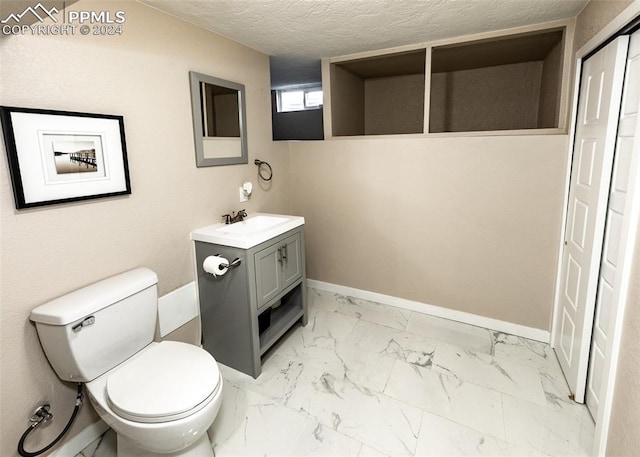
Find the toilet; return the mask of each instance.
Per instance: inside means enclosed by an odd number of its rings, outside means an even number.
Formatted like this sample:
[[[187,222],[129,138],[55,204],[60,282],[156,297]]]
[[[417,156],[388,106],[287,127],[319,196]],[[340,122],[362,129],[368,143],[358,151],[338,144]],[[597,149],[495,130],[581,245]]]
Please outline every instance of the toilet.
[[[154,342],[157,317],[157,275],[148,268],[137,268],[87,286],[38,307],[31,312],[30,318],[35,324],[42,347],[51,365],[61,380],[84,384],[91,402],[100,416],[118,435],[118,457],[145,456],[193,456],[210,457],[214,455],[207,433],[221,406],[223,381],[215,359],[204,349],[190,344],[170,341]]]

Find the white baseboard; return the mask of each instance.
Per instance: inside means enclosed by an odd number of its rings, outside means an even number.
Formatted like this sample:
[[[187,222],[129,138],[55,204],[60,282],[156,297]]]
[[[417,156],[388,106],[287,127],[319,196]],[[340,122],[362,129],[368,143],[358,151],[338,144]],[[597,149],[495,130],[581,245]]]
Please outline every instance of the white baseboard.
[[[366,300],[438,317],[493,330],[542,342],[549,343],[551,332],[465,312],[386,295],[378,293],[311,279],[307,279],[307,286],[317,289]]]
[[[107,431],[109,427],[106,423],[101,420],[89,425],[77,434],[64,442],[64,443],[49,455],[52,457],[73,457],[82,451],[94,441]]]

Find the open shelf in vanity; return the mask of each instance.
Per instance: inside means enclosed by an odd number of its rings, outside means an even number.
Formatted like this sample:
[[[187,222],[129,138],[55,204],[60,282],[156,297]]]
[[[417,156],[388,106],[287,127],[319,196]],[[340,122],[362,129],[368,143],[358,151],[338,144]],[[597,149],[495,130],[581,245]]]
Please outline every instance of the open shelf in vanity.
[[[294,323],[304,316],[305,312],[305,308],[303,304],[303,298],[302,285],[299,285],[283,296],[276,307],[267,306],[263,309],[259,311],[259,316],[263,315],[267,311],[270,315],[269,324],[263,331],[259,333],[260,347],[260,355],[262,355],[274,345],[289,329]]]

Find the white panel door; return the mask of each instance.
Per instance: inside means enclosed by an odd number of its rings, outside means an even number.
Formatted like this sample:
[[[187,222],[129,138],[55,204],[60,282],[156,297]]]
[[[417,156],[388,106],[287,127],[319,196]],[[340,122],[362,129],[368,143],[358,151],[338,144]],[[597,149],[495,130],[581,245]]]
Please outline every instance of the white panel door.
[[[575,400],[582,403],[584,399],[591,334],[593,323],[598,274],[603,240],[607,202],[615,145],[617,125],[628,44],[628,37],[620,37],[583,62],[573,154],[566,228],[558,294],[559,310],[555,327],[556,353]]]
[[[606,221],[596,304],[596,311],[592,337],[586,397],[586,403],[593,417],[597,418],[601,395],[607,381],[605,368],[610,364],[607,358],[611,356],[611,343],[619,304],[621,276],[626,253],[628,232],[625,228],[630,222],[625,219],[629,217],[629,207],[634,196],[632,192],[634,182],[629,181],[633,154],[639,150],[634,147],[640,103],[640,35],[635,33],[630,42],[618,128]]]

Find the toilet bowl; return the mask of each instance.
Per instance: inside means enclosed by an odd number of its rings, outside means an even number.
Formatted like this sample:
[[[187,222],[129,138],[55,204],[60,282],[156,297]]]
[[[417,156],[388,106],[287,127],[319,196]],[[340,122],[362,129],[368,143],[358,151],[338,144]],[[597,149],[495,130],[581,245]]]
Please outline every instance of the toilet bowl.
[[[206,351],[189,344],[166,341],[159,343],[153,343],[135,356],[101,376],[86,384],[86,390],[93,405],[99,415],[117,434],[120,448],[122,438],[139,448],[153,453],[165,455],[187,455],[183,452],[204,437],[210,447],[206,431],[212,424],[221,406],[223,382],[215,360]]]
[[[118,457],[149,456],[190,456],[209,457],[214,455],[207,433],[221,407],[223,383],[215,358],[204,349],[190,344],[171,341],[153,342],[156,323],[157,307],[156,274],[145,268],[139,268],[88,286],[40,306],[32,311],[31,318],[35,323],[43,349],[58,376],[65,381],[84,382],[90,401],[100,416],[118,435]]]

